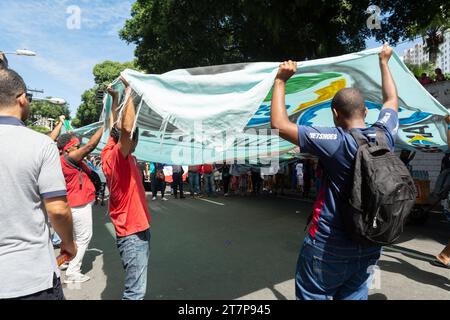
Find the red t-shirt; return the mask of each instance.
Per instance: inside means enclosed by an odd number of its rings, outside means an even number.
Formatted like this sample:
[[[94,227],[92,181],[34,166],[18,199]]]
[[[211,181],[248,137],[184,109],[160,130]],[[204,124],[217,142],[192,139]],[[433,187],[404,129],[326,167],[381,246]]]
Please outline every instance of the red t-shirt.
[[[213,166],[211,165],[203,165],[201,170],[203,174],[209,174],[213,173]]]
[[[83,168],[82,172],[68,163],[67,162],[64,156],[61,156],[61,164],[63,173],[65,178],[67,189],[67,197],[69,205],[72,208],[83,206],[88,204],[94,201],[96,192],[95,187],[86,172],[90,173],[91,169],[82,161],[77,165]]]
[[[118,237],[124,237],[144,231],[150,228],[151,217],[147,205],[144,186],[143,187],[142,178],[136,158],[130,154],[126,159],[120,151],[119,143],[117,145],[111,137],[103,150],[101,157],[102,161],[103,171],[107,180],[109,191],[110,189],[110,204],[109,206],[110,216],[115,228],[116,233]]]

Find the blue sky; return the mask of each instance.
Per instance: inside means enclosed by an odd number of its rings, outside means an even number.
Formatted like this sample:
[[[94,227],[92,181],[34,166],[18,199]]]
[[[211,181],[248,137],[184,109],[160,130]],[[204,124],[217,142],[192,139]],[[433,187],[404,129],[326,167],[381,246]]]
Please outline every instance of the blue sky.
[[[80,103],[82,93],[94,85],[92,70],[96,64],[105,60],[111,60],[123,62],[134,60],[134,46],[126,43],[119,38],[118,33],[125,21],[130,15],[132,0],[20,0],[16,1],[0,1],[0,51],[13,51],[24,48],[37,52],[37,57],[8,56],[10,67],[19,72],[24,78],[29,88],[45,90],[44,96],[51,96],[63,98],[68,101],[73,116]],[[81,29],[68,29],[67,20],[72,16],[66,12],[71,5],[77,5],[81,10]]]
[[[10,67],[19,72],[24,78],[29,88],[34,89],[43,89],[46,96],[60,97],[69,102],[73,117],[80,103],[82,93],[94,85],[92,70],[95,65],[105,60],[110,60],[123,62],[133,60],[135,47],[119,39],[118,32],[123,26],[125,21],[129,17],[133,0],[16,0],[16,1],[0,1],[0,51],[12,51],[25,48],[37,52],[38,56],[34,57],[26,57],[8,56]],[[81,20],[80,29],[68,29],[67,20],[71,18],[71,14],[67,12],[68,8],[73,5],[78,6],[81,10]],[[404,49],[411,47],[412,43],[407,43],[397,47],[397,52],[402,55]],[[367,43],[368,48],[377,47],[381,44],[369,39]]]

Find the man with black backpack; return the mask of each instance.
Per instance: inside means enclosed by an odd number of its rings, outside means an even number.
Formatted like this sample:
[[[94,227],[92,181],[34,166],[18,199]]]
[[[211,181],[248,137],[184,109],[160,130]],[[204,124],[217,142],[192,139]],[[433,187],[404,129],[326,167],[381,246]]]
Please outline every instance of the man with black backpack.
[[[92,212],[92,206],[96,199],[96,192],[101,186],[101,182],[99,176],[92,170],[88,166],[84,160],[97,146],[103,134],[103,128],[100,128],[84,146],[80,146],[80,140],[73,134],[68,133],[61,135],[57,141],[57,145],[61,155],[61,165],[67,187],[67,198],[72,211],[74,239],[78,247],[78,252],[76,256],[67,266],[65,283],[82,283],[91,279],[88,276],[81,273],[82,261],[91,239],[93,231]]]
[[[397,239],[402,227],[404,218],[414,203],[415,193],[408,171],[397,157],[398,162],[392,157],[398,125],[398,94],[388,63],[392,55],[392,49],[386,43],[379,55],[379,60],[382,77],[383,106],[378,120],[371,128],[366,128],[365,120],[368,110],[359,91],[353,88],[347,88],[338,92],[332,102],[332,111],[336,128],[320,128],[297,125],[289,121],[285,105],[285,93],[286,83],[298,70],[295,62],[289,61],[282,64],[275,81],[272,105],[272,128],[278,129],[280,137],[300,146],[301,153],[308,153],[318,157],[324,169],[323,180],[317,201],[314,207],[311,225],[301,250],[297,266],[296,279],[296,295],[298,300],[368,300],[369,269],[378,262],[381,252],[381,243],[389,243]],[[380,180],[387,171],[387,174],[381,182],[386,190],[380,190]],[[381,163],[388,170],[378,172]],[[383,160],[377,162],[378,156]]]

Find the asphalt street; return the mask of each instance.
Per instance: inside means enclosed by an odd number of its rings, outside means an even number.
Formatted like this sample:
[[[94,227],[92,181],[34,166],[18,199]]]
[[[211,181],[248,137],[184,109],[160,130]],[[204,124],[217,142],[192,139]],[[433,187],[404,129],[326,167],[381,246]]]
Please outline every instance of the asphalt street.
[[[148,203],[152,216],[152,233],[148,291],[146,299],[157,300],[228,300],[239,299],[262,300],[294,300],[294,278],[296,263],[303,238],[306,221],[313,205],[313,200],[305,201],[294,195],[282,197],[266,196],[241,196],[177,200],[169,196],[169,201],[152,201],[148,194]],[[450,300],[450,270],[433,266],[429,263],[444,247],[450,236],[450,225],[441,222],[441,216],[435,212],[424,226],[408,226],[399,244],[385,248],[379,264],[380,270],[370,293],[370,300],[418,300],[423,299]],[[91,281],[81,284],[64,285],[66,299],[110,300],[121,299],[124,275],[114,236],[114,230],[108,216],[107,205],[94,207],[94,235],[84,260],[83,271],[91,277]]]

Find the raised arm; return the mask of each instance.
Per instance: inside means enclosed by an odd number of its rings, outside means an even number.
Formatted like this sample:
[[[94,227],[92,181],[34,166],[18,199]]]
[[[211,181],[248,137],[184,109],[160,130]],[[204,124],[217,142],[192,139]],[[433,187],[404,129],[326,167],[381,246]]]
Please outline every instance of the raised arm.
[[[109,129],[110,130],[113,128],[114,124],[117,120],[117,112],[119,101],[119,96],[118,92],[113,89],[112,85],[109,85],[107,89],[108,94],[110,94],[112,98],[112,103],[110,116]]]
[[[54,141],[56,141],[58,138],[61,132],[61,130],[65,120],[65,116],[63,115],[62,114],[59,118],[59,122],[58,123],[55,127],[53,131],[49,134],[49,137]]]
[[[394,109],[397,113],[399,108],[398,97],[398,92],[393,78],[391,72],[389,68],[389,61],[394,50],[385,43],[379,55],[380,69],[381,69],[382,79],[383,103],[383,109],[387,108]]]
[[[99,143],[103,134],[103,127],[101,127],[92,137],[87,144],[76,150],[69,153],[68,156],[73,160],[76,162],[80,162],[83,159],[93,151],[94,151],[97,146]]]
[[[298,126],[289,120],[286,108],[285,99],[285,94],[286,82],[297,72],[297,63],[292,61],[281,63],[277,76],[275,80],[272,103],[271,110],[271,125],[272,129],[279,130],[280,137],[296,145],[299,145],[298,136]]]
[[[127,103],[126,101],[125,107],[122,118],[121,125],[121,133],[119,142],[119,146],[122,154],[125,158],[131,153],[132,145],[133,144],[132,139],[133,129],[136,116],[135,108],[133,98],[130,94]],[[126,95],[130,92],[130,88],[128,83],[122,77],[122,80],[126,88]]]

